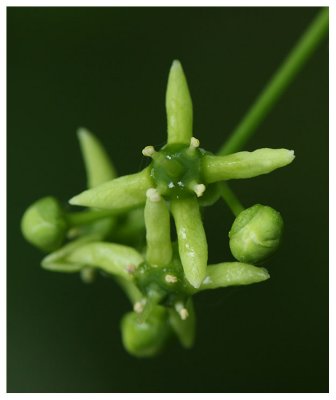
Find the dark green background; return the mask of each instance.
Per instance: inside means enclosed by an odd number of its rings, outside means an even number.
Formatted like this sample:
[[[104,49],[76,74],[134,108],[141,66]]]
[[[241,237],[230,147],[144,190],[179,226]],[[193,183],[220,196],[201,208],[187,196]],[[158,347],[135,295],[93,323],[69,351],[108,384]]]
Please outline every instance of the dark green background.
[[[286,225],[285,241],[277,256],[267,265],[272,278],[263,284],[203,293],[196,298],[198,325],[196,346],[190,351],[184,351],[175,341],[158,359],[135,360],[122,349],[118,321],[130,306],[119,288],[112,281],[101,278],[91,286],[82,285],[77,275],[65,275],[44,271],[39,266],[42,254],[23,240],[19,227],[22,214],[27,206],[39,197],[51,194],[65,201],[85,188],[85,177],[75,131],[78,126],[86,126],[99,136],[110,152],[120,174],[136,172],[145,164],[140,150],[148,144],[161,145],[165,142],[166,128],[164,97],[168,71],[173,58],[181,59],[187,76],[194,104],[195,134],[207,150],[216,151],[239,120],[297,39],[319,10],[314,8],[8,8],[8,392],[299,392],[328,392],[328,43],[324,42],[248,144],[248,150],[264,147],[284,147],[295,150],[297,158],[291,166],[255,179],[234,182],[233,186],[246,206],[259,202],[270,205],[282,212]],[[231,259],[227,236],[233,218],[223,201],[205,212],[206,230],[209,242],[210,263]]]

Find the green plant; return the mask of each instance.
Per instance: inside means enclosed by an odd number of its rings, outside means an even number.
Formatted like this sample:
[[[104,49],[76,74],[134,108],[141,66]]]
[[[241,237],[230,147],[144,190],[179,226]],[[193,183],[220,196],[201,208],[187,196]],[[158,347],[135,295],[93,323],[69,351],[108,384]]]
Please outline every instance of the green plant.
[[[168,127],[168,140],[164,147],[156,150],[153,146],[146,146],[142,152],[151,162],[141,172],[117,178],[114,168],[101,144],[92,134],[83,128],[79,129],[78,134],[87,172],[89,189],[70,199],[70,204],[87,207],[83,212],[69,212],[53,197],[41,199],[28,208],[22,219],[22,231],[28,241],[45,251],[53,251],[42,260],[42,268],[62,272],[79,272],[84,282],[92,282],[97,270],[113,276],[125,291],[135,309],[123,318],[121,325],[124,346],[131,354],[141,357],[154,356],[162,350],[171,333],[175,333],[184,347],[192,347],[195,335],[195,315],[191,297],[203,290],[261,282],[269,278],[267,270],[258,266],[274,252],[280,243],[283,225],[281,214],[267,206],[255,205],[245,210],[226,182],[231,179],[251,178],[290,164],[294,158],[293,151],[282,149],[260,149],[253,152],[239,151],[323,37],[328,25],[328,12],[323,10],[298,44],[247,115],[216,156],[200,148],[200,141],[193,136],[192,123],[192,104],[187,83],[180,62],[174,61],[169,74],[166,99]],[[207,265],[207,243],[201,217],[201,208],[210,206],[220,198],[224,199],[236,216],[230,232],[230,248],[237,261]],[[171,240],[171,215],[175,223],[177,242]],[[147,236],[141,245],[138,239],[142,236]]]

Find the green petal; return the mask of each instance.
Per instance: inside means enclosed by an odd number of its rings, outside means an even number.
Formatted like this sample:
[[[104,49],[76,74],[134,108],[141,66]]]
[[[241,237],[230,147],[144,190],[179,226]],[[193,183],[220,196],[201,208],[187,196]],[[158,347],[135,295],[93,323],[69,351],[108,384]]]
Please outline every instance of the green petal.
[[[101,143],[99,141],[91,132],[84,128],[79,128],[77,132],[84,161],[86,169],[87,179],[87,187],[92,188],[97,186],[103,183],[111,180],[116,177],[116,172],[114,167]]]
[[[156,201],[152,201],[150,197],[147,198],[146,205],[144,211],[146,230],[147,249],[146,254],[146,258],[149,264],[153,266],[163,267],[171,261],[172,255],[172,249],[170,235],[170,217],[168,208],[163,198],[159,196]]]
[[[58,250],[52,253],[47,256],[42,260],[41,265],[44,269],[57,272],[76,272],[81,270],[85,266],[81,263],[77,263],[69,262],[67,258],[73,251],[85,245],[90,242],[99,240],[100,236],[96,234],[92,235],[88,235],[78,239],[64,246]]]
[[[174,218],[177,232],[179,252],[183,268],[186,278],[193,287],[198,288],[205,277],[206,271],[208,253],[207,248],[207,243],[199,209],[198,201],[194,198],[187,199],[182,199],[171,201],[171,208]]]
[[[93,242],[95,243],[90,243],[73,251],[67,258],[69,262],[82,265],[99,268],[110,274],[114,274],[130,280],[130,275],[128,271],[130,266],[136,267],[143,262],[143,257],[134,249],[127,246],[103,242]]]
[[[72,198],[69,202],[73,205],[91,207],[114,210],[118,213],[126,211],[129,209],[139,206],[145,203],[146,197],[145,191],[153,185],[151,180],[149,168],[147,168],[138,173],[124,176],[102,184],[93,189],[87,190]]]
[[[213,289],[221,287],[244,285],[261,282],[270,278],[268,271],[264,268],[261,268],[248,264],[237,262],[226,262],[208,266],[206,276],[202,283],[200,290]]]
[[[187,83],[181,64],[178,60],[175,60],[171,67],[169,75],[166,96],[166,107],[168,131],[168,143],[180,143],[189,144],[192,136],[192,127],[193,117],[192,102]]]
[[[202,160],[202,165],[203,175],[206,182],[210,183],[222,180],[249,178],[268,173],[278,168],[283,167],[291,163],[295,159],[294,151],[285,149],[274,149],[265,148],[250,152],[240,152],[225,156],[221,156],[205,155]]]

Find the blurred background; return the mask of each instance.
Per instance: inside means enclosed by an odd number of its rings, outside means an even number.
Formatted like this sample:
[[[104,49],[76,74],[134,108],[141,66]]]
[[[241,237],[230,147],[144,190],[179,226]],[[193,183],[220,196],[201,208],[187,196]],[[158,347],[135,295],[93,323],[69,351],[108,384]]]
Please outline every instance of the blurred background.
[[[8,340],[8,392],[328,392],[328,44],[326,39],[244,149],[251,150],[261,147],[283,147],[296,150],[296,161],[288,167],[254,179],[233,182],[232,186],[246,207],[260,202],[280,210],[285,220],[286,233],[282,247],[267,265],[272,278],[265,283],[202,293],[195,300],[198,323],[196,344],[192,350],[184,351],[176,341],[157,359],[138,360],[128,355],[121,345],[119,322],[123,314],[130,309],[127,299],[113,281],[101,277],[92,285],[84,285],[77,274],[70,275],[47,272],[39,268],[43,254],[24,241],[20,232],[20,219],[27,206],[42,196],[53,195],[65,202],[85,188],[85,175],[76,135],[77,126],[86,126],[99,137],[110,153],[120,175],[137,172],[146,164],[140,150],[146,145],[162,145],[166,139],[165,90],[170,63],[176,58],[181,60],[188,80],[194,106],[194,131],[204,148],[215,152],[228,136],[293,45],[318,12],[318,8],[8,8],[7,28],[8,52]],[[204,217],[209,246],[209,263],[231,260],[227,235],[234,218],[223,201],[206,210]]]

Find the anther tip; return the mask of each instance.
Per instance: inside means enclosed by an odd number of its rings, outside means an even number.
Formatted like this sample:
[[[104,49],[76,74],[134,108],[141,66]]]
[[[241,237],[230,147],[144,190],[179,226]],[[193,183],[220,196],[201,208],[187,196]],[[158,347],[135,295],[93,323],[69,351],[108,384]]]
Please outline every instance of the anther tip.
[[[161,199],[161,197],[157,189],[153,188],[149,188],[146,192],[146,196],[150,201],[155,202],[159,202]]]
[[[200,146],[200,142],[197,138],[193,137],[191,137],[190,142],[190,147],[193,148],[198,148]]]
[[[165,277],[165,281],[168,283],[176,283],[177,281],[177,277],[173,275],[167,274]]]
[[[134,312],[138,313],[138,314],[142,313],[144,309],[144,305],[143,302],[139,301],[135,303],[133,307]]]
[[[152,157],[155,152],[155,150],[153,146],[147,146],[142,150],[142,154],[147,157]]]
[[[204,193],[206,189],[206,186],[203,184],[197,184],[193,187],[193,191],[196,193],[197,197],[201,197]]]
[[[136,268],[137,267],[133,264],[128,264],[130,265],[127,265],[126,269],[129,274],[133,274],[135,272]]]
[[[187,309],[186,308],[182,308],[179,312],[179,314],[182,320],[186,320],[188,318],[189,314]]]

